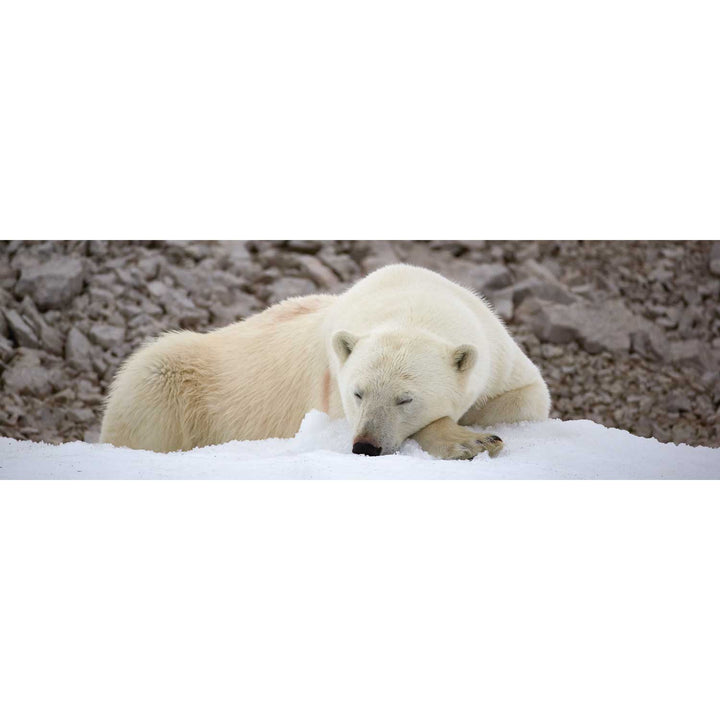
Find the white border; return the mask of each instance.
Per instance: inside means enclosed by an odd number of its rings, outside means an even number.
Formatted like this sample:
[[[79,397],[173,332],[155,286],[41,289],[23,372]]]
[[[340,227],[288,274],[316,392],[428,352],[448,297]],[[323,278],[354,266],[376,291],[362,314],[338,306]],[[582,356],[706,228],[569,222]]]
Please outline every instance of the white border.
[[[256,482],[3,483],[0,487],[0,712],[4,718],[325,718],[680,718],[717,718],[719,710],[720,579],[717,570],[719,483],[685,482]]]
[[[157,0],[109,5],[80,0],[28,0],[4,5],[0,34],[0,199],[0,238],[202,238],[555,239],[712,239],[720,237],[720,96],[715,90],[720,57],[717,2],[613,0],[597,5],[567,0],[421,3],[394,0],[347,5],[322,0],[179,3]]]

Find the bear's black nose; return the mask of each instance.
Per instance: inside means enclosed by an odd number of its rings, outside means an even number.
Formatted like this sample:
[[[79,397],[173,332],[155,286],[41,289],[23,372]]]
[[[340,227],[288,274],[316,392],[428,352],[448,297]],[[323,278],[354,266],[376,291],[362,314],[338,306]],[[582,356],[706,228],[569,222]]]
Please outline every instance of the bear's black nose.
[[[353,446],[352,452],[355,454],[362,454],[370,456],[377,456],[381,454],[382,448],[376,446],[370,443],[366,442],[356,442]]]

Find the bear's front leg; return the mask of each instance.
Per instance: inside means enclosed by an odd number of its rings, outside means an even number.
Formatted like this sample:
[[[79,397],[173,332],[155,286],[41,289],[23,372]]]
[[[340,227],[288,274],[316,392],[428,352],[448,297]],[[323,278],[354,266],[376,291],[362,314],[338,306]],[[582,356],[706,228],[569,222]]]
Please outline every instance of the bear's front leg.
[[[502,440],[496,435],[477,433],[459,425],[447,416],[431,423],[410,437],[418,442],[423,450],[441,459],[471,459],[481,452],[487,451],[492,458],[499,453],[503,446]]]

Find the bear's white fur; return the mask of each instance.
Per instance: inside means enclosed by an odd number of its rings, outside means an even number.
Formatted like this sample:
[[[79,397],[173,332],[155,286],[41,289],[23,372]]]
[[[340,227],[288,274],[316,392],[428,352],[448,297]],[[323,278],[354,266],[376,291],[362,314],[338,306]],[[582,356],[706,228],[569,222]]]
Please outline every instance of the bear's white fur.
[[[144,346],[127,360],[113,381],[104,416],[100,442],[165,452],[231,441],[294,436],[308,410],[320,409],[334,418],[347,417],[354,429],[354,452],[392,453],[410,436],[436,457],[468,458],[485,449],[494,455],[503,444],[496,436],[476,433],[462,426],[545,419],[550,411],[550,396],[539,371],[509,335],[503,324],[480,297],[432,271],[407,265],[390,265],[372,273],[341,295],[315,295],[287,300],[241,322],[204,334],[188,331],[168,333]]]

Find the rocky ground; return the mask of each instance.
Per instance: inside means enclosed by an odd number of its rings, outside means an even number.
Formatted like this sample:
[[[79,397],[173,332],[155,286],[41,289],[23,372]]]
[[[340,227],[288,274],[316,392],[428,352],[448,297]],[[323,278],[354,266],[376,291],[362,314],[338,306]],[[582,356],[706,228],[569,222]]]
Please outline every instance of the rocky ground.
[[[359,242],[193,242],[11,241],[0,243],[0,436],[55,442],[98,439],[103,399],[118,365],[147,338],[173,328],[209,330],[243,318],[287,297],[318,292],[339,292],[368,272],[391,262],[404,261],[434,269],[488,296],[520,344],[542,370],[554,400],[553,416],[565,419],[586,418],[662,441],[720,447],[720,242],[601,242],[597,241]]]

